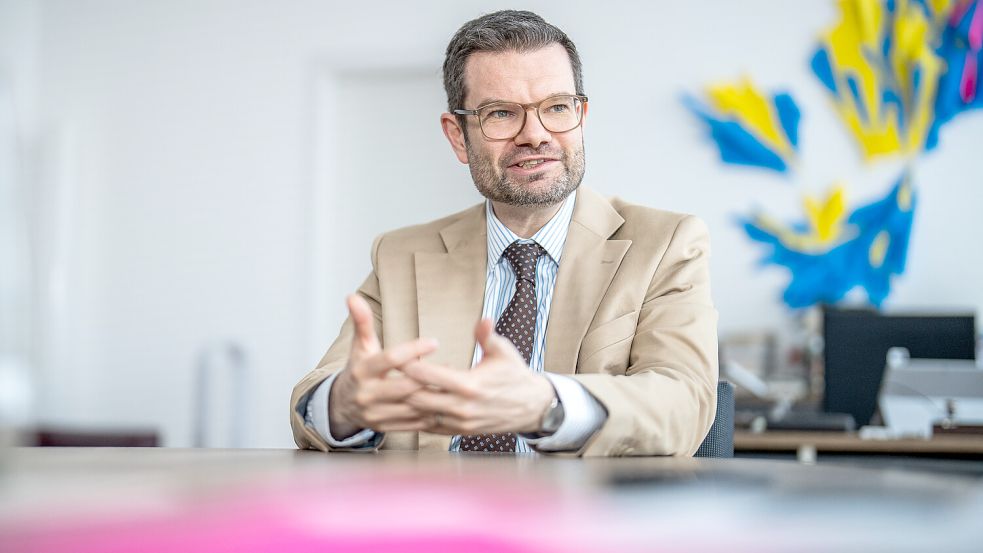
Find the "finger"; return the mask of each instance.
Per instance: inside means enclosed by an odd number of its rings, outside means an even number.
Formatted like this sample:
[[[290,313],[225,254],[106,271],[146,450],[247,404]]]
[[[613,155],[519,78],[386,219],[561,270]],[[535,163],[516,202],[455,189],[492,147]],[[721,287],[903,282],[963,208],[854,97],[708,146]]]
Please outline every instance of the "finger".
[[[494,324],[492,320],[487,318],[482,318],[477,324],[475,328],[475,336],[477,343],[481,346],[483,350],[486,350],[485,345],[487,342],[490,335],[494,333]]]
[[[431,425],[426,431],[433,433],[451,435],[467,435],[480,434],[494,432],[508,432],[509,430],[493,428],[484,423],[480,423],[474,420],[460,417],[450,414],[441,414],[439,418],[439,423],[434,423],[434,419],[430,417]]]
[[[381,376],[391,369],[399,367],[431,353],[437,349],[438,345],[437,340],[430,338],[418,338],[418,339],[403,343],[375,354],[365,360],[364,365],[369,374]]]
[[[489,319],[482,319],[477,324],[475,330],[475,337],[477,341],[482,347],[483,357],[498,358],[506,358],[510,357],[519,359],[525,364],[524,360],[515,347],[512,342],[495,332],[493,322]]]
[[[377,404],[365,410],[362,416],[365,423],[371,428],[376,428],[380,425],[395,421],[421,418],[421,412],[416,408],[410,405],[403,403],[389,403],[385,404]]]
[[[418,432],[423,431],[435,433],[445,433],[443,432],[435,432],[434,420],[432,416],[426,416],[410,419],[389,421],[380,425],[375,430],[382,432],[413,431]]]
[[[359,349],[368,353],[373,353],[379,351],[381,347],[375,331],[374,322],[374,316],[368,303],[360,294],[352,294],[347,299],[347,304],[351,318],[355,327],[355,335],[353,339],[353,349]]]
[[[430,415],[424,415],[422,418],[423,422],[428,423],[424,431],[431,433],[452,436],[463,433],[459,429],[450,427],[444,424],[444,415],[438,414],[434,414]]]
[[[402,372],[411,378],[422,384],[435,387],[445,391],[461,395],[467,398],[473,398],[477,393],[473,382],[474,378],[466,371],[461,371],[438,365],[424,360],[412,362],[401,367]]]
[[[389,372],[389,377],[375,380],[366,383],[374,400],[381,402],[398,402],[403,400],[412,394],[422,389],[424,385],[411,378],[397,371]]]
[[[464,416],[466,407],[468,400],[458,395],[443,392],[424,389],[414,393],[405,399],[405,403],[412,406],[421,412],[438,413],[444,416],[451,415],[460,416]]]
[[[461,434],[469,434],[457,428],[453,428],[444,424],[443,423],[442,418],[439,424],[437,423],[431,418],[427,426],[425,427],[424,431],[434,434],[438,434],[450,436],[453,436]]]

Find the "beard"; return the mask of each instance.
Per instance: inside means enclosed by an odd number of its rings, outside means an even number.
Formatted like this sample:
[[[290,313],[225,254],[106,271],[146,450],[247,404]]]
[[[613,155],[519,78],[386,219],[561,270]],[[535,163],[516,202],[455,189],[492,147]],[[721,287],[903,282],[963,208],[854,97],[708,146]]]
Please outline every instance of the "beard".
[[[515,206],[544,206],[555,205],[566,199],[581,183],[585,170],[585,159],[583,145],[570,153],[546,143],[535,149],[526,147],[518,148],[502,159],[498,164],[486,153],[478,151],[470,140],[465,140],[471,174],[477,190],[486,198],[493,201]],[[561,165],[563,171],[556,176],[538,173],[516,179],[507,175],[506,168],[513,164],[515,159],[532,155],[541,155],[557,158]]]

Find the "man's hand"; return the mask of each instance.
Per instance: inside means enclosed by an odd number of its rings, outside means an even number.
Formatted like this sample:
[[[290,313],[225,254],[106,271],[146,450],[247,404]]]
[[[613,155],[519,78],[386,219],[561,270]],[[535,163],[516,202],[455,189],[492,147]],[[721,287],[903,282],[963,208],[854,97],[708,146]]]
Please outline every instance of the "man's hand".
[[[331,388],[329,404],[329,418],[331,435],[341,441],[365,427],[378,431],[417,431],[425,429],[432,423],[432,416],[421,417],[420,411],[405,401],[408,396],[420,390],[423,386],[395,369],[431,353],[438,348],[435,340],[422,338],[401,344],[383,351],[375,332],[372,312],[366,301],[358,295],[348,297],[348,306],[355,328],[355,333],[347,366],[337,377]]]
[[[531,372],[521,355],[510,341],[494,332],[492,320],[484,319],[478,323],[475,334],[484,354],[481,362],[469,371],[460,371],[423,361],[411,362],[402,367],[402,371],[415,381],[428,386],[407,396],[406,403],[421,412],[430,413],[428,419],[432,424],[425,430],[448,435],[538,431],[543,416],[556,393],[545,376]]]

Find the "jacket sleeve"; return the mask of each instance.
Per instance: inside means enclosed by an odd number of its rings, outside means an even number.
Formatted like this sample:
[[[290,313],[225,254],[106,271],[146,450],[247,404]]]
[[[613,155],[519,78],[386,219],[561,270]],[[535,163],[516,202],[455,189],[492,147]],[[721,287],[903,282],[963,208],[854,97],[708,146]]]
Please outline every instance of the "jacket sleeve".
[[[587,456],[659,455],[691,456],[699,447],[711,425],[715,415],[718,370],[716,325],[718,316],[711,300],[709,266],[709,234],[704,222],[689,215],[679,222],[649,285],[640,312],[625,375],[593,374],[572,375],[607,409],[607,420],[578,453]]]
[[[349,316],[343,324],[339,334],[315,368],[306,375],[294,386],[290,400],[290,422],[295,442],[300,449],[318,449],[323,451],[352,450],[366,451],[366,446],[354,448],[333,448],[323,439],[315,429],[304,424],[308,399],[318,386],[332,374],[343,369],[347,362],[354,334],[354,324]],[[356,292],[367,301],[374,315],[375,328],[378,337],[382,342],[382,316],[380,288],[377,273],[379,250],[384,236],[375,239],[372,248],[372,271]],[[383,441],[377,439],[372,450],[378,449]]]

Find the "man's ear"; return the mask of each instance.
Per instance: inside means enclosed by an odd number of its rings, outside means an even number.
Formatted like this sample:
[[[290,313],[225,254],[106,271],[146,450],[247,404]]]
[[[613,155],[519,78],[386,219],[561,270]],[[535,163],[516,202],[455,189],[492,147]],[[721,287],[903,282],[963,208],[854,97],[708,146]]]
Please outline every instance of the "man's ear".
[[[464,164],[468,164],[469,162],[464,136],[465,131],[459,124],[455,115],[448,113],[443,113],[440,117],[441,127],[455,154],[459,161]]]

